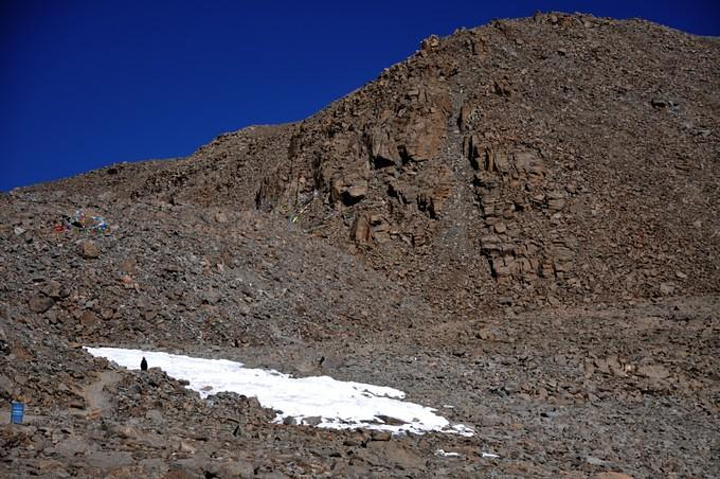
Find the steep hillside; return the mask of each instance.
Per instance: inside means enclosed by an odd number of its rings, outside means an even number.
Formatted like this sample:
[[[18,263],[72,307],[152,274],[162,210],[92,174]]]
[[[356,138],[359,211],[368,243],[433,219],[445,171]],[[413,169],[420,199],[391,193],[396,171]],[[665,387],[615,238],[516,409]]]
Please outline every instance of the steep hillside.
[[[378,80],[301,124],[293,137],[286,162],[265,180],[257,195],[257,207],[272,207],[293,215],[310,203],[300,223],[337,243],[352,240],[375,267],[426,292],[429,297],[464,305],[491,291],[520,300],[571,295],[588,300],[716,291],[720,280],[718,225],[720,169],[718,158],[718,46],[642,21],[614,22],[579,16],[538,15],[534,19],[496,22],[485,28],[458,32],[447,39],[429,38],[414,57],[384,72]]]
[[[134,165],[123,178],[116,168],[97,173],[114,175],[112,195],[155,196],[170,201],[243,210],[256,208],[285,216],[305,230],[353,252],[389,278],[456,312],[470,312],[486,304],[554,303],[560,299],[588,301],[716,292],[720,283],[718,120],[720,112],[719,44],[639,20],[621,22],[579,15],[539,14],[529,19],[496,22],[481,28],[459,31],[447,38],[429,37],[413,57],[384,71],[378,79],[300,123],[274,127],[253,127],[221,136],[189,158],[139,174]]]

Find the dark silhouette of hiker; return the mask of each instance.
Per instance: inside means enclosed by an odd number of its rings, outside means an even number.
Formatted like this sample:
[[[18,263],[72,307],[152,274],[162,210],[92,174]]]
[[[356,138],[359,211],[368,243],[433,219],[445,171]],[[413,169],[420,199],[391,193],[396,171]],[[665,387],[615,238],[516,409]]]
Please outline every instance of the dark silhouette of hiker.
[[[140,364],[141,371],[147,371],[148,369],[148,365],[146,360],[145,357],[142,357],[141,366]]]

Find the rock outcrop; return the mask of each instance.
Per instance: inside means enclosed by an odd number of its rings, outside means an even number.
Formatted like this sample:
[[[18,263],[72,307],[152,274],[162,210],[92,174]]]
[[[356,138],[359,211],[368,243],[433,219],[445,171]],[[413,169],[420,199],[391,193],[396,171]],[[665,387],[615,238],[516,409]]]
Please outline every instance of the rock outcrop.
[[[383,71],[378,79],[298,124],[253,128],[222,136],[190,158],[150,174],[136,196],[151,194],[172,201],[255,208],[288,217],[296,225],[360,255],[366,263],[395,277],[402,269],[405,281],[432,298],[438,289],[426,280],[433,275],[459,278],[453,294],[487,299],[511,296],[523,302],[545,303],[562,295],[567,301],[714,292],[719,283],[717,227],[720,207],[713,191],[720,177],[716,154],[718,129],[717,78],[711,67],[718,55],[718,44],[638,20],[618,22],[593,17],[539,14],[528,20],[494,22],[486,27],[459,31],[447,38],[429,37],[412,57]],[[459,235],[453,242],[451,253],[446,235]],[[475,270],[476,278],[467,277],[467,268]]]

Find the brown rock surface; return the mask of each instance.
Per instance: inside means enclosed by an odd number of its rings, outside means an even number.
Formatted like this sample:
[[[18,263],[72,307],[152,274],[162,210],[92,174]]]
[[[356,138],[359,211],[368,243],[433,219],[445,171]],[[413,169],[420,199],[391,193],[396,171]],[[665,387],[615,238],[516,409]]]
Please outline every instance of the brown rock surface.
[[[80,253],[83,258],[88,259],[97,259],[100,255],[100,250],[96,243],[89,241],[83,241],[80,246]]]

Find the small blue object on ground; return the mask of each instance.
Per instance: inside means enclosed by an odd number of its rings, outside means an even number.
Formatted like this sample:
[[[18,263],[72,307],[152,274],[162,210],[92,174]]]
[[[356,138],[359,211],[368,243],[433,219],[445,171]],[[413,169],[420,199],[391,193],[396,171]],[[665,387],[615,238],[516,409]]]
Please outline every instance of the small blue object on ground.
[[[11,419],[11,424],[22,424],[23,420],[25,404],[24,403],[16,402],[12,402]]]

